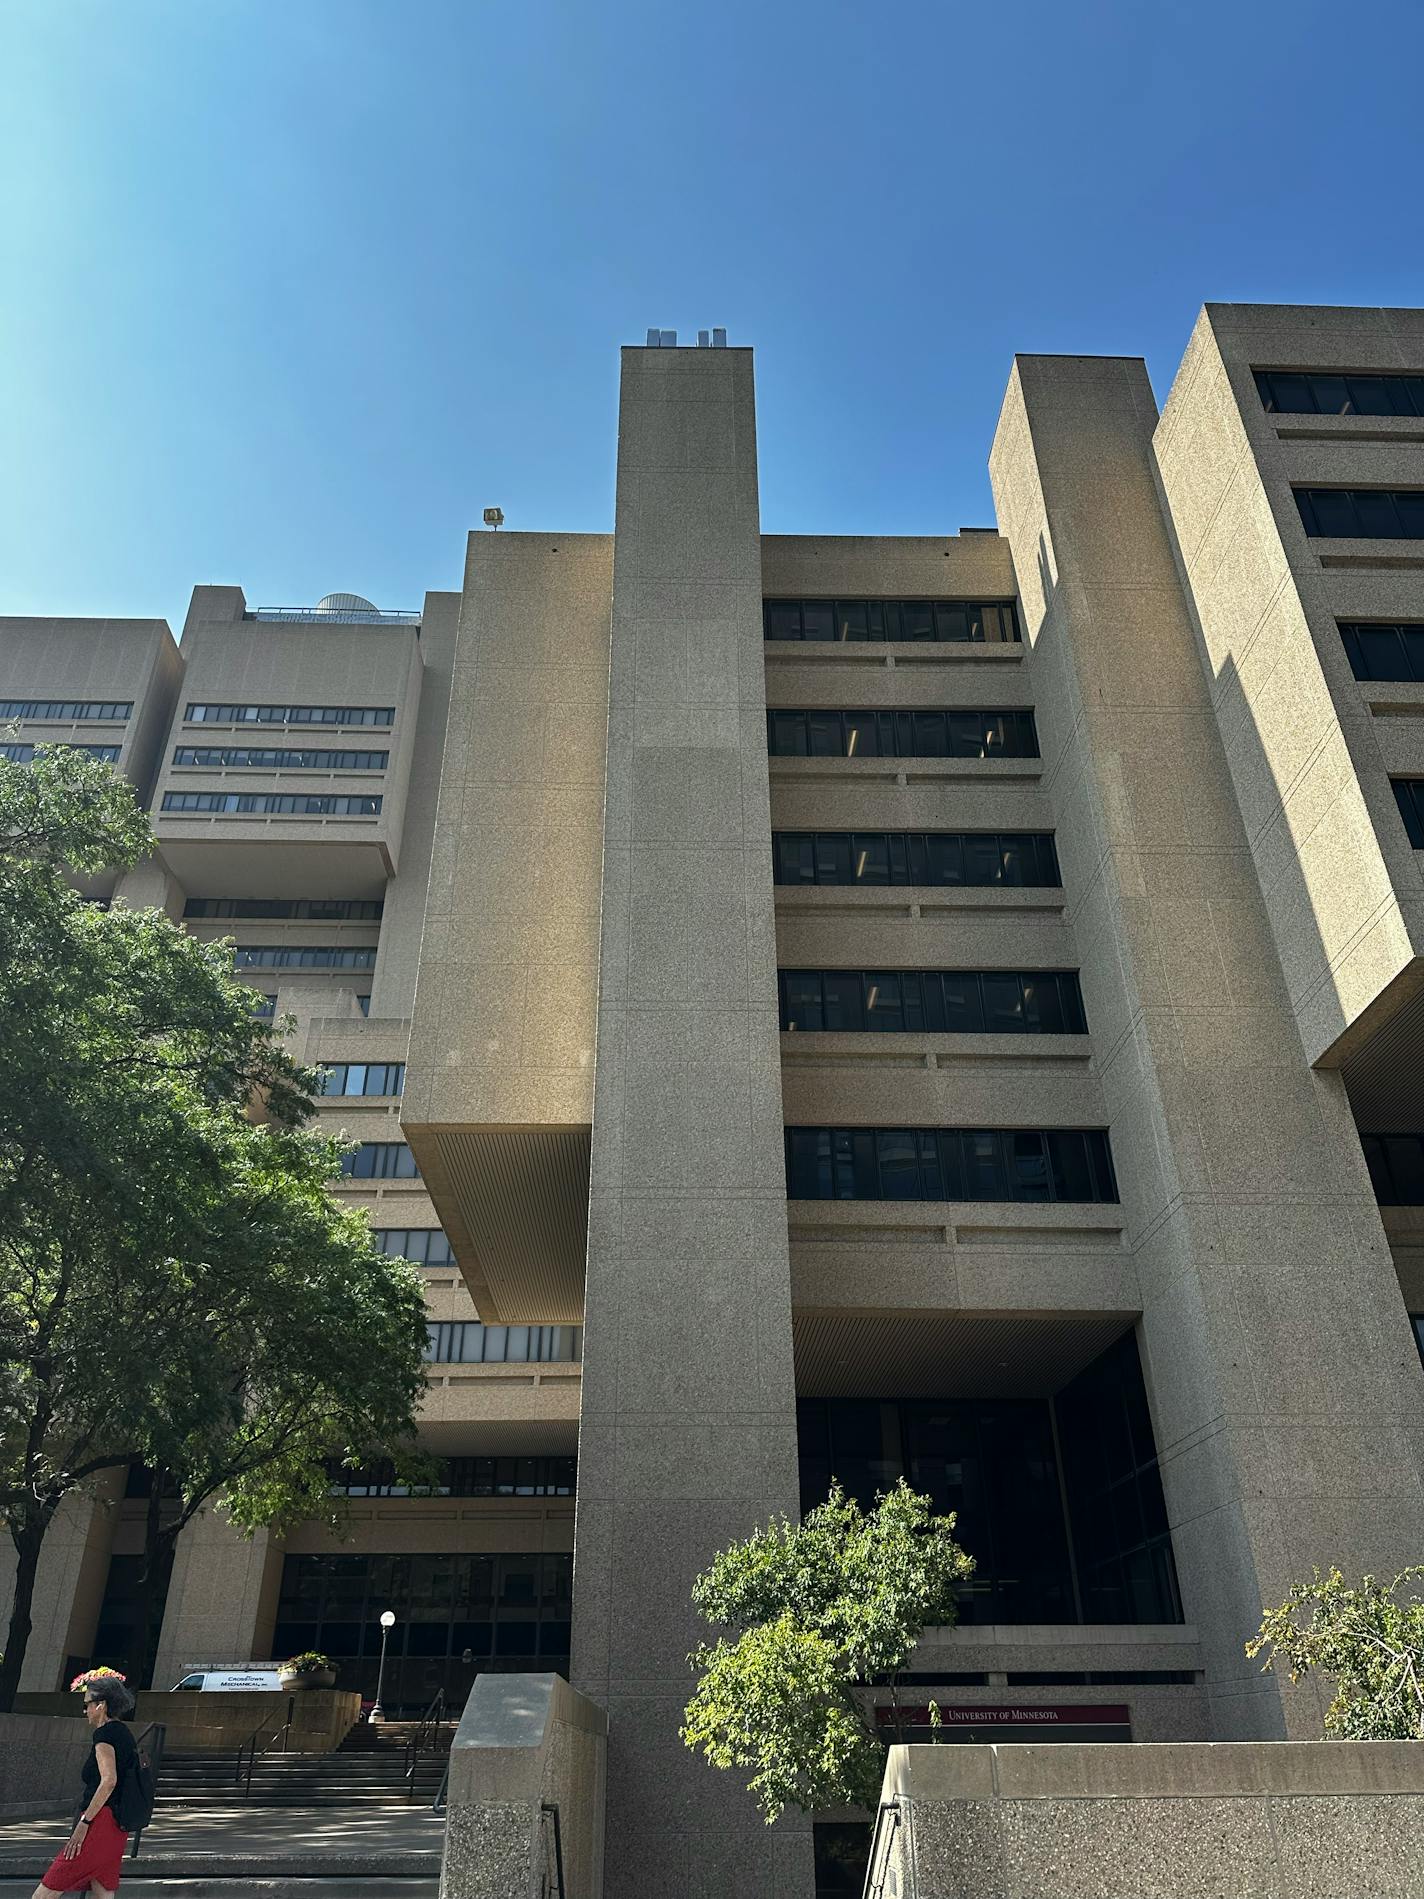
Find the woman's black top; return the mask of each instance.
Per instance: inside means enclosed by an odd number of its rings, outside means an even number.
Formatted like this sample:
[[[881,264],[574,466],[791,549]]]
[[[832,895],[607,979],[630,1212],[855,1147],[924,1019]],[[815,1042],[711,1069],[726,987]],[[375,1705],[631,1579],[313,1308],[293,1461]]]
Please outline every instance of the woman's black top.
[[[101,1742],[109,1744],[113,1749],[117,1774],[116,1784],[105,1804],[111,1808],[116,1806],[126,1773],[132,1767],[137,1755],[136,1744],[130,1728],[121,1722],[109,1719],[93,1731],[92,1739],[95,1747]],[[81,1770],[86,1806],[99,1786],[100,1772],[94,1748],[91,1751]]]

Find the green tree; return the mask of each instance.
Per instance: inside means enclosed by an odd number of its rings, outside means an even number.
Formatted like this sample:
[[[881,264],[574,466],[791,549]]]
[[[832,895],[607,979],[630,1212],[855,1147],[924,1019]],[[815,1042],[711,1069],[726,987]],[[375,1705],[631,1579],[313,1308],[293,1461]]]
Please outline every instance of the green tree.
[[[86,903],[71,877],[136,864],[153,844],[128,786],[99,762],[69,748],[40,749],[28,768],[0,760],[0,1411],[0,1514],[16,1553],[13,1605],[0,1673],[0,1711],[11,1706],[28,1640],[39,1552],[61,1502],[100,1473],[138,1460],[171,1471],[187,1513],[218,1493],[239,1528],[282,1523],[324,1506],[326,1457],[355,1457],[410,1435],[423,1383],[424,1312],[418,1273],[373,1248],[365,1218],[329,1196],[343,1149],[309,1129],[318,1077],[292,1060],[277,1030],[253,1016],[251,990],[233,978],[230,949],[193,940],[162,914]]]
[[[782,1518],[717,1555],[693,1588],[693,1602],[708,1623],[734,1632],[700,1647],[688,1658],[701,1680],[685,1711],[684,1742],[719,1769],[753,1769],[748,1785],[769,1822],[792,1804],[806,1811],[838,1804],[876,1805],[886,1758],[886,1742],[856,1688],[888,1677],[896,1706],[895,1682],[926,1626],[951,1626],[956,1616],[956,1585],[973,1573],[973,1561],[954,1540],[954,1515],[935,1517],[929,1498],[916,1495],[902,1480],[867,1513],[838,1486],[798,1524]]]
[[[1366,1574],[1356,1587],[1348,1584],[1338,1567],[1324,1573],[1316,1566],[1310,1580],[1293,1588],[1283,1603],[1265,1613],[1258,1635],[1245,1646],[1249,1657],[1268,1651],[1262,1672],[1284,1665],[1294,1683],[1316,1670],[1333,1681],[1335,1693],[1324,1719],[1325,1733],[1336,1738],[1361,1740],[1424,1739],[1424,1605],[1417,1597],[1424,1566],[1413,1566],[1385,1584]]]

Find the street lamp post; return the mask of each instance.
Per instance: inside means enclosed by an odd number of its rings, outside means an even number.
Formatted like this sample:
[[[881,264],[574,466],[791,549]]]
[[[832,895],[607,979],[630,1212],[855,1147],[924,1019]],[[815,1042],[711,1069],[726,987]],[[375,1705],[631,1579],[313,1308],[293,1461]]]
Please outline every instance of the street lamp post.
[[[376,1697],[369,1718],[372,1723],[385,1720],[385,1713],[382,1702],[387,1641],[390,1629],[395,1625],[396,1617],[392,1611],[387,1610],[379,1617],[382,1633]]]

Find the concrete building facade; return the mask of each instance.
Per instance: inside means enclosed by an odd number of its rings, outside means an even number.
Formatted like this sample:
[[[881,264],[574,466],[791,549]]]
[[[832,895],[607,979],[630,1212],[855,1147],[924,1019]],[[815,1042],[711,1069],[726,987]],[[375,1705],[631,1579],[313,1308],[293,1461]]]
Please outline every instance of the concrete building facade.
[[[625,349],[612,534],[472,533],[462,588],[397,617],[339,595],[315,610],[249,611],[238,588],[197,588],[181,646],[149,623],[0,623],[0,688],[35,735],[89,733],[75,695],[130,705],[134,738],[116,764],[153,803],[157,856],[117,888],[217,937],[341,1088],[322,1110],[367,1146],[342,1190],[427,1271],[433,1333],[427,1440],[451,1465],[443,1496],[353,1498],[350,1542],[307,1531],[237,1546],[213,1517],[186,1533],[170,1589],[161,1668],[336,1643],[355,1681],[386,1596],[403,1591],[402,1695],[463,1690],[479,1669],[555,1666],[608,1715],[605,1891],[613,1898],[841,1892],[856,1815],[763,1828],[742,1791],[681,1748],[693,1577],[726,1542],[843,1484],[866,1500],[901,1474],[951,1510],[978,1565],[956,1628],[926,1635],[909,1680],[967,1739],[1270,1739],[1319,1733],[1319,1696],[1260,1674],[1243,1652],[1262,1612],[1316,1563],[1392,1575],[1424,1547],[1424,1378],[1412,1315],[1424,1313],[1424,313],[1207,306],[1161,415],[1140,360],[1018,357],[989,458],[997,525],[933,539],[777,536],[760,532],[752,353],[723,347]],[[75,1506],[54,1549],[53,1616],[28,1665],[38,1687],[112,1628],[141,1502],[106,1495]]]

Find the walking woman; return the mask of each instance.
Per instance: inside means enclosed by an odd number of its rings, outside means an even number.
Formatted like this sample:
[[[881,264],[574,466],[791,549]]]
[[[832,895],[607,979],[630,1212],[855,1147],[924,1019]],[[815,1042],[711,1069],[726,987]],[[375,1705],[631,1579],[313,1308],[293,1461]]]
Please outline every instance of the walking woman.
[[[120,1718],[132,1712],[135,1699],[121,1679],[98,1676],[85,1683],[85,1716],[93,1732],[91,1751],[80,1773],[86,1798],[71,1836],[36,1888],[32,1899],[68,1892],[87,1893],[90,1899],[111,1899],[119,1886],[127,1833],[120,1828],[114,1809],[126,1776],[132,1772],[138,1753],[132,1733]]]

